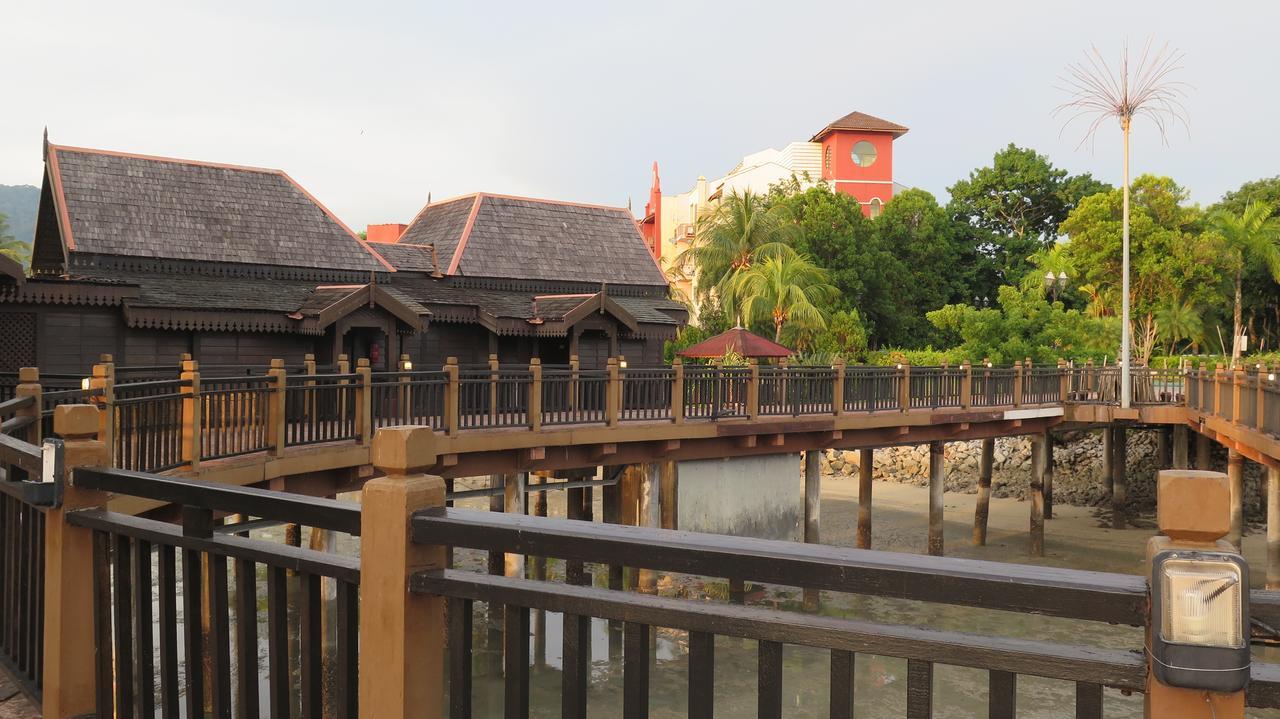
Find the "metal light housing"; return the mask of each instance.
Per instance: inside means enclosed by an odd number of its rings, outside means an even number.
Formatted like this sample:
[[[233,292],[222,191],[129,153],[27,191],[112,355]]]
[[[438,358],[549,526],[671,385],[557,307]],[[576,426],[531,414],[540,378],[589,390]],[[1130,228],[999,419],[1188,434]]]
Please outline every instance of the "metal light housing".
[[[1240,555],[1227,552],[1173,549],[1159,552],[1152,559],[1152,622],[1150,646],[1156,678],[1165,685],[1219,692],[1234,692],[1244,688],[1249,679],[1250,667],[1248,585],[1248,566]]]

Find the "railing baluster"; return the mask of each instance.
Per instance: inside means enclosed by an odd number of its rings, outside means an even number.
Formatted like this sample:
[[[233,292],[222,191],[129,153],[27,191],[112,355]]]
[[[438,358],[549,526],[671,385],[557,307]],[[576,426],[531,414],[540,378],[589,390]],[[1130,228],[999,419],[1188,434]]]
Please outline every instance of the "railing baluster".
[[[780,642],[760,640],[758,644],[758,716],[762,719],[781,719],[782,711],[782,660],[783,646]]]
[[[714,635],[704,632],[689,632],[688,709],[688,717],[712,717],[714,706]]]
[[[301,699],[302,717],[319,717],[323,714],[322,622],[321,576],[302,573],[299,577],[301,593],[299,604],[299,659],[301,679]]]
[[[932,692],[933,666],[931,662],[920,660],[908,659],[907,696],[907,702],[906,713],[907,719],[929,719],[932,715]]]
[[[133,606],[133,622],[135,629],[136,674],[137,686],[135,692],[135,715],[141,717],[154,716],[154,675],[152,620],[152,581],[151,546],[145,540],[135,539],[133,549],[133,595],[135,599]]]
[[[504,668],[505,672],[504,711],[504,719],[529,719],[529,612],[527,608],[507,604],[504,608]]]
[[[158,548],[157,561],[159,638],[160,642],[160,667],[159,671],[161,712],[164,719],[177,719],[180,713],[178,680],[177,601],[176,552],[173,546],[162,545]]]
[[[92,541],[94,556],[93,600],[94,612],[94,629],[96,637],[96,646],[103,649],[96,653],[96,702],[99,717],[114,717],[113,656],[109,649],[112,645],[111,591],[111,537],[102,532],[94,532]]]
[[[113,578],[114,582],[113,615],[115,642],[115,705],[118,712],[127,712],[133,705],[133,656],[131,610],[131,566],[130,539],[124,536],[114,536],[113,541]]]
[[[183,550],[182,573],[182,589],[186,693],[186,717],[200,717],[204,715],[204,673],[203,669],[204,649],[203,634],[201,624],[203,591],[200,552],[195,550]]]
[[[210,633],[213,680],[212,695],[212,707],[214,718],[231,718],[231,688],[230,609],[228,587],[228,565],[226,555],[210,554],[207,559],[208,564]]]
[[[1016,673],[994,670],[989,672],[989,719],[1014,719],[1016,708]]]
[[[651,628],[647,625],[634,622],[626,622],[624,626],[623,651],[623,690],[624,696],[623,719],[646,719],[649,714],[649,676],[650,654],[649,640]]]
[[[1102,719],[1103,713],[1103,701],[1102,686],[1098,684],[1082,682],[1076,682],[1075,719]]]
[[[471,600],[451,597],[448,601],[449,627],[448,647],[449,655],[449,719],[469,719],[472,715],[472,649],[473,627],[473,604]],[[568,642],[566,637],[565,669],[567,673],[569,667],[567,650]],[[566,692],[565,701],[570,697]]]
[[[340,717],[351,719],[358,717],[359,705],[358,653],[359,601],[359,585],[335,579],[337,587],[336,612],[337,635],[336,640],[336,659],[338,665],[335,672],[336,713]]]
[[[291,708],[289,658],[288,611],[288,591],[286,570],[281,567],[269,567],[267,571],[269,698],[270,716],[275,717],[289,717]]]
[[[830,719],[852,719],[854,715],[855,683],[855,654],[849,651],[839,650],[832,650],[830,664]]]

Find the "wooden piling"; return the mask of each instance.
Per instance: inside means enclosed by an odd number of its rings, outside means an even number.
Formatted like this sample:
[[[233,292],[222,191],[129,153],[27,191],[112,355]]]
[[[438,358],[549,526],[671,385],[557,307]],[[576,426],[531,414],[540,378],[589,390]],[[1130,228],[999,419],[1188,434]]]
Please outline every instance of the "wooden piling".
[[[994,456],[994,438],[981,439],[978,491],[973,532],[973,543],[978,546],[986,545]]]
[[[1042,483],[1044,508],[1043,515],[1045,520],[1053,519],[1053,495],[1054,461],[1053,449],[1054,445],[1052,432],[1045,432],[1044,437],[1045,445]]]
[[[659,462],[636,465],[635,471],[638,476],[637,497],[637,525],[652,528],[660,528],[662,519],[661,512],[661,498],[662,488]],[[637,570],[639,591],[655,595],[657,591],[657,572],[650,569]]]
[[[859,453],[859,481],[858,500],[859,504],[856,537],[856,547],[863,549],[870,549],[872,541],[872,498],[874,449],[861,449]]]
[[[1270,590],[1280,589],[1280,469],[1273,467],[1267,467],[1267,548],[1266,588]]]
[[[1212,466],[1212,447],[1210,437],[1197,431],[1196,436],[1196,468],[1200,470],[1211,470]]]
[[[1127,496],[1126,489],[1127,431],[1124,426],[1116,426],[1111,428],[1113,435],[1111,444],[1112,454],[1111,470],[1112,486],[1112,528],[1117,529],[1123,529],[1127,527],[1126,509]]]
[[[1029,554],[1036,557],[1044,556],[1044,515],[1045,507],[1044,478],[1046,466],[1047,433],[1032,436],[1031,477],[1029,487],[1030,524],[1029,529]]]
[[[1177,425],[1172,428],[1172,455],[1171,464],[1174,469],[1180,469],[1184,470],[1189,468],[1188,428],[1183,425]]]
[[[674,460],[660,461],[660,499],[661,527],[665,529],[678,529],[678,462]]]
[[[944,442],[939,441],[929,443],[929,511],[928,554],[935,556],[942,556],[944,552],[943,525],[943,498],[945,477],[943,459]]]
[[[504,509],[505,513],[526,514],[526,485],[528,475],[523,473],[506,475],[504,485]],[[504,560],[504,574],[508,577],[525,578],[525,566],[524,555],[513,553],[506,553]]]
[[[490,575],[501,576],[505,574],[505,556],[503,552],[497,551],[488,551],[488,571]],[[499,491],[489,496],[489,512],[505,512],[505,491]],[[506,475],[500,474],[489,475],[489,489],[494,490],[502,490],[505,484]]]
[[[1101,435],[1102,440],[1101,457],[1102,461],[1101,474],[1102,483],[1105,488],[1106,496],[1111,497],[1113,489],[1113,464],[1114,456],[1113,443],[1114,437],[1111,426],[1103,427]]]
[[[804,543],[821,543],[820,530],[821,496],[821,464],[822,450],[809,450],[804,453]],[[804,587],[803,596],[803,605],[806,611],[816,611],[819,604],[819,590]]]
[[[1243,528],[1243,472],[1244,456],[1232,448],[1228,453],[1228,460],[1227,473],[1230,489],[1230,529],[1227,539],[1239,552],[1241,548]]]

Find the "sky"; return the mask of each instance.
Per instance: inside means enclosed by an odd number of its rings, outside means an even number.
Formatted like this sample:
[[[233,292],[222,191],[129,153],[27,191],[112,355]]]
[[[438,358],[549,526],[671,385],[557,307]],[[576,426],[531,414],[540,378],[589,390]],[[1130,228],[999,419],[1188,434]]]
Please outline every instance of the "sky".
[[[482,190],[643,209],[655,159],[668,195],[687,190],[698,176],[719,177],[745,154],[806,138],[832,120],[856,109],[911,128],[895,145],[895,179],[939,195],[1010,142],[1037,149],[1060,166],[1118,184],[1121,171],[1119,126],[1105,124],[1093,147],[1078,148],[1084,125],[1066,127],[1052,111],[1067,98],[1059,78],[1092,44],[1115,59],[1126,41],[1138,51],[1149,37],[1183,50],[1190,128],[1171,131],[1165,145],[1150,121],[1134,125],[1133,171],[1171,175],[1205,205],[1248,180],[1280,174],[1280,94],[1272,91],[1280,50],[1272,35],[1280,22],[1280,3],[1144,1],[804,2],[468,2],[84,2],[0,0],[0,184],[40,184],[42,130],[54,143],[284,169],[350,225],[409,221],[425,202]]]

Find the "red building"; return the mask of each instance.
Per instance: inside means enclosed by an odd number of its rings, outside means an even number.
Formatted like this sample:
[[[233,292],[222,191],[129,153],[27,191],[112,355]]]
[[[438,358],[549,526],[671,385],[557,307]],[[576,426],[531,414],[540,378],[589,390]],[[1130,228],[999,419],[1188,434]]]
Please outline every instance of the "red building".
[[[810,142],[821,144],[822,167],[821,178],[832,185],[834,189],[857,198],[868,216],[875,216],[894,193],[893,154],[893,141],[908,131],[906,127],[859,112],[855,111],[829,124],[811,138]]]

